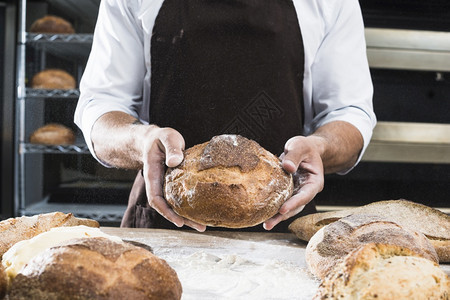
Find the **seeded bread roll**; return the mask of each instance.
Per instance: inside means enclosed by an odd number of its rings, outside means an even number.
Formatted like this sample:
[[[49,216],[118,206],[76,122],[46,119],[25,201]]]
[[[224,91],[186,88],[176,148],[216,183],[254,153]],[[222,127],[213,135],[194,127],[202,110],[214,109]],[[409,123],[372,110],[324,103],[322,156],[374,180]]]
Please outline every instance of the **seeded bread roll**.
[[[283,203],[293,194],[293,181],[292,176],[283,170],[279,159],[255,142],[238,135],[221,135],[213,137],[209,142],[197,145],[185,151],[184,160],[179,167],[168,169],[165,178],[165,198],[176,213],[195,222],[209,226],[236,228],[250,227],[262,223],[276,214]]]
[[[59,69],[46,69],[35,74],[32,78],[31,83],[31,87],[35,89],[56,89],[67,90],[76,88],[76,81],[74,77],[66,71]]]
[[[146,299],[158,299],[177,300],[181,298],[182,288],[176,272],[163,260],[154,255],[148,250],[126,243],[119,243],[103,237],[92,237],[69,240],[64,244],[50,248],[39,254],[24,266],[13,280],[9,294],[9,299],[99,299],[131,299],[135,300]]]
[[[307,245],[305,252],[305,257],[308,267],[312,274],[321,279],[322,279],[351,251],[367,243],[393,244],[411,250],[419,256],[423,257],[432,261],[438,263],[438,257],[433,246],[425,236],[421,233],[415,232],[378,216],[366,215],[350,215],[326,226],[320,229],[310,240]]]
[[[415,256],[414,252],[399,246],[369,243],[350,252],[340,264],[330,272],[320,286],[313,300],[325,299],[329,300],[336,299],[342,300],[399,299],[419,300],[426,299],[449,299],[450,293],[450,282],[448,277],[436,263],[424,258]]]
[[[52,123],[43,126],[39,128],[31,134],[30,138],[30,142],[34,144],[60,145],[69,145],[74,144],[75,140],[75,135],[73,131],[69,128],[61,124]]]
[[[99,223],[94,220],[74,217],[71,213],[67,214],[60,212],[52,212],[54,213],[49,213],[32,216],[25,216],[7,219],[0,222],[0,257],[10,248],[16,243],[20,241],[29,239],[42,233],[49,231],[51,228],[60,227],[84,225],[90,227],[99,227]]]
[[[46,16],[41,18],[33,22],[31,26],[29,31],[35,33],[44,33],[65,34],[71,34],[76,33],[71,23],[64,19],[60,17],[49,15]]]

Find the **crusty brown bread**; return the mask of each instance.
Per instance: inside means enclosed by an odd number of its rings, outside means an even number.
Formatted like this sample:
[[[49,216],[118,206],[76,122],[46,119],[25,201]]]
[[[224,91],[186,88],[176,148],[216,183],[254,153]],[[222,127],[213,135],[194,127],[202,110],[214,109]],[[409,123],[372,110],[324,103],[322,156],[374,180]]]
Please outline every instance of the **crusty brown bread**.
[[[35,74],[32,78],[31,83],[31,87],[35,89],[58,89],[67,90],[76,88],[76,81],[74,77],[66,71],[59,69],[45,69]]]
[[[0,265],[0,299],[4,299],[5,296],[7,291],[8,285],[8,281],[6,273],[3,265],[1,263]]]
[[[209,142],[197,145],[185,151],[185,159],[179,167],[168,169],[165,178],[165,197],[176,213],[190,220],[209,226],[236,228],[250,227],[261,223],[276,214],[281,206],[291,195],[293,191],[293,180],[291,175],[284,171],[278,158],[255,142],[238,135],[221,135],[213,137]]]
[[[321,283],[313,300],[326,299],[353,300],[386,299],[406,299],[410,300],[437,299],[449,299],[450,291],[450,282],[448,277],[438,264],[422,257],[418,257],[411,251],[400,246],[368,243],[350,252],[341,263],[334,268]]]
[[[49,213],[32,216],[25,216],[7,219],[0,222],[0,257],[11,247],[16,243],[23,240],[29,239],[41,233],[48,231],[52,228],[64,226],[72,226],[83,225],[91,227],[99,227],[99,223],[94,220],[74,217],[71,213],[67,214],[60,212],[52,212],[54,213]]]
[[[326,225],[336,221],[343,217],[353,214],[362,214],[379,215],[404,227],[414,231],[423,233],[430,241],[433,245],[439,257],[439,262],[450,262],[450,216],[436,209],[420,204],[406,200],[401,199],[399,200],[391,200],[375,202],[364,206],[338,211],[313,214],[301,217],[295,220],[289,225],[289,229],[301,240],[307,241],[321,228]]]
[[[415,232],[378,216],[368,215],[350,215],[323,227],[309,240],[305,252],[305,257],[307,265],[312,274],[323,280],[327,274],[349,253],[353,250],[367,243],[391,244],[409,249],[418,256],[423,257],[437,263],[439,262],[436,252],[433,246],[425,236],[421,233]]]
[[[73,130],[61,124],[54,123],[50,123],[43,126],[34,131],[30,136],[30,143],[36,144],[57,145],[69,145],[74,144],[76,139],[75,134]]]
[[[143,248],[126,243],[118,243],[102,237],[89,238],[73,239],[64,244],[46,250],[36,256],[25,266],[21,270],[13,280],[9,294],[10,299],[110,299],[131,299],[135,300],[146,299],[181,299],[182,287],[175,271],[164,261]]]
[[[29,31],[35,33],[44,33],[67,34],[71,34],[76,33],[71,23],[64,19],[60,17],[51,15],[47,15],[33,22],[31,26]]]

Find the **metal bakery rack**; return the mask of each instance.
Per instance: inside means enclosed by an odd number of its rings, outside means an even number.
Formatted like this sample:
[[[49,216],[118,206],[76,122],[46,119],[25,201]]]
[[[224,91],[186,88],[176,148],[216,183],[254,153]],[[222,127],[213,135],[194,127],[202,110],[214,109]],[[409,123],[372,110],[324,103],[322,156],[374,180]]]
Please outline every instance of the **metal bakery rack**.
[[[72,212],[76,216],[95,219],[104,224],[119,224],[126,206],[128,192],[131,186],[132,176],[131,172],[113,170],[112,174],[92,158],[80,132],[73,123],[73,113],[80,90],[35,89],[31,88],[29,82],[34,74],[46,68],[55,67],[65,69],[79,81],[83,72],[92,44],[93,32],[97,16],[100,0],[48,0],[39,2],[20,0],[17,45],[16,93],[15,166],[14,206],[16,215],[31,215],[54,211]],[[29,136],[36,128],[53,121],[64,123],[76,132],[76,142],[72,145],[46,145],[29,143]],[[27,31],[31,23],[47,14],[60,16],[70,21],[76,29],[77,34],[61,34],[31,33]]]

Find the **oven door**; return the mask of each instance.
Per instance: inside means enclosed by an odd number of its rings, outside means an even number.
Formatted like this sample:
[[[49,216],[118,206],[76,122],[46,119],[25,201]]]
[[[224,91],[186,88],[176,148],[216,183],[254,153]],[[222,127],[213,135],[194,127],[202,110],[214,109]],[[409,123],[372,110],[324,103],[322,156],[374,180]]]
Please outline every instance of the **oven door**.
[[[363,15],[366,27],[373,28],[407,29],[416,30],[450,31],[450,2],[447,0],[387,0],[359,0]]]
[[[324,190],[315,198],[320,211],[341,209],[347,206],[357,206],[377,201],[403,198],[441,209],[450,214],[450,114],[450,2],[446,0],[431,0],[427,1],[409,0],[360,0],[366,29],[367,53],[374,86],[374,108],[378,121],[372,140],[360,164],[346,176],[327,175]]]

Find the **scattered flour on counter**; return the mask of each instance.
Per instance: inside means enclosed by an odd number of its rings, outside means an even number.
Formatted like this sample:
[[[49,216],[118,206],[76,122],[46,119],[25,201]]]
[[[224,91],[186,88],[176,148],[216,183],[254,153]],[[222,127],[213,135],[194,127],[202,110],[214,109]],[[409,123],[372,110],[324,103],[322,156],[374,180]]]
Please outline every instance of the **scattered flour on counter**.
[[[236,255],[228,255],[220,257],[201,251],[184,257],[170,258],[165,258],[168,263],[175,269],[182,284],[183,290],[182,300],[188,300],[193,299],[197,300],[204,299],[212,300],[219,299],[300,299],[310,300],[314,295],[319,283],[310,277],[306,270],[298,266],[282,261],[272,260],[263,264],[251,261]]]

